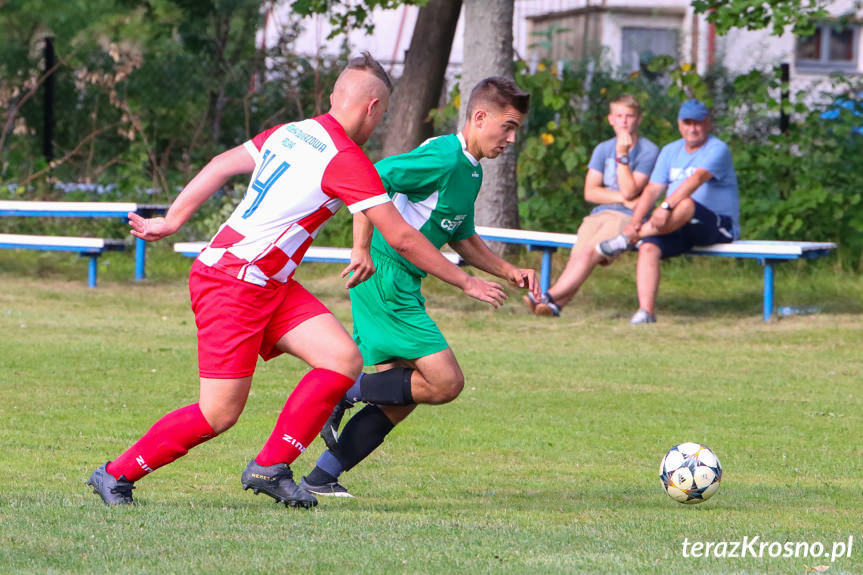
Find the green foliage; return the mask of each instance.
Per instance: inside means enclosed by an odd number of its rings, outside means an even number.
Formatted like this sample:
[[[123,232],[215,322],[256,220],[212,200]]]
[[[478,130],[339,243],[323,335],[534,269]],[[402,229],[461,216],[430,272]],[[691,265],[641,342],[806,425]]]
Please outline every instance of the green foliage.
[[[839,242],[844,262],[858,267],[863,250],[863,205],[863,173],[859,168],[863,150],[863,135],[858,132],[863,123],[863,103],[856,100],[858,115],[841,107],[838,119],[826,120],[820,116],[828,105],[815,105],[809,108],[800,104],[788,107],[797,115],[785,134],[774,129],[758,134],[741,126],[763,126],[765,117],[778,109],[778,103],[767,98],[762,102],[749,98],[749,90],[738,93],[727,105],[736,114],[725,122],[724,130],[733,153],[741,189],[741,220],[747,237]],[[753,83],[768,86],[778,84],[777,75],[772,73],[752,73],[737,79],[743,84]],[[842,79],[836,79],[834,85],[842,94]],[[861,88],[858,81],[856,88],[848,87],[850,94],[858,93]],[[797,102],[812,95],[798,94]]]
[[[782,35],[789,25],[795,35],[809,35],[813,33],[817,21],[828,16],[827,6],[830,2],[823,0],[693,0],[692,5],[697,13],[707,13],[708,22],[714,23],[719,34],[724,34],[733,28],[744,28],[750,30],[757,30],[769,28],[772,35]]]
[[[5,110],[0,119],[0,196],[21,199],[124,200],[169,203],[185,183],[213,156],[274,125],[322,113],[328,105],[327,96],[348,52],[333,60],[315,60],[295,55],[294,43],[301,30],[298,23],[286,23],[281,36],[267,53],[255,46],[255,31],[263,24],[259,0],[116,0],[80,1],[40,0],[9,2],[0,13],[0,25],[7,32],[0,36],[0,108]],[[52,34],[57,51],[55,159],[50,166],[42,157],[42,37]],[[229,184],[189,225],[192,232],[214,231],[212,219],[225,211],[224,202],[236,201],[242,195]],[[59,183],[96,184],[91,191],[71,195],[54,186]],[[81,222],[64,221],[67,233],[94,231]],[[26,229],[27,222],[3,222]]]
[[[429,116],[434,126],[435,133],[452,133],[458,130],[457,121],[461,104],[460,82],[461,75],[455,77],[452,87],[449,91],[446,104],[438,108],[434,108],[429,112]]]
[[[384,10],[391,10],[403,5],[424,6],[429,0],[362,0],[358,2],[345,2],[338,0],[295,0],[291,6],[292,10],[300,15],[307,16],[314,14],[328,14],[332,30],[327,38],[331,39],[356,29],[361,29],[370,35],[374,33],[374,23],[370,18],[372,12],[377,9]]]

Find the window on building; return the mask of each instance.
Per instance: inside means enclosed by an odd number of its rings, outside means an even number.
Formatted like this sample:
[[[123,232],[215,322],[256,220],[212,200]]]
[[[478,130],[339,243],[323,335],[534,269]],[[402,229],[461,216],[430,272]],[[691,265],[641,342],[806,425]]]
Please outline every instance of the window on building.
[[[641,63],[653,57],[663,55],[678,58],[678,30],[662,28],[622,27],[621,69],[626,72],[639,71]]]
[[[802,36],[797,39],[796,52],[796,59],[797,67],[805,71],[820,72],[843,71],[852,72],[857,70],[857,47],[860,30],[860,25],[856,24],[841,25],[837,24],[823,24],[818,26],[812,36]]]

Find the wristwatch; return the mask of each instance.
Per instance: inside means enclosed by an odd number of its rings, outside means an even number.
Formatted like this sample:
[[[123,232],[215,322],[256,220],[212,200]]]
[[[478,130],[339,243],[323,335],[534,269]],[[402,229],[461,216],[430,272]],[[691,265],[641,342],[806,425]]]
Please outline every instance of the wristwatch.
[[[660,208],[661,208],[665,210],[669,210],[669,211],[673,209],[671,205],[666,201],[664,201],[660,204]]]
[[[617,163],[628,166],[630,160],[628,155],[625,154],[616,158]]]

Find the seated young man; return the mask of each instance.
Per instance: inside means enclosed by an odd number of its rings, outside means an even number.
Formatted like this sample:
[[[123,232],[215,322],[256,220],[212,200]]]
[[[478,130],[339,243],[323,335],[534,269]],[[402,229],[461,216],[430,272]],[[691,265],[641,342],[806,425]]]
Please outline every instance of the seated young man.
[[[639,136],[638,131],[642,116],[639,104],[633,96],[625,94],[610,102],[608,120],[616,136],[601,143],[593,150],[586,177],[584,194],[586,201],[598,204],[583,221],[578,230],[578,236],[565,269],[554,285],[537,300],[529,293],[522,298],[532,312],[540,316],[559,316],[562,308],[569,303],[597,265],[608,265],[613,259],[596,251],[596,245],[621,233],[631,219],[633,208],[647,183],[658,153],[658,147],[647,139]]]

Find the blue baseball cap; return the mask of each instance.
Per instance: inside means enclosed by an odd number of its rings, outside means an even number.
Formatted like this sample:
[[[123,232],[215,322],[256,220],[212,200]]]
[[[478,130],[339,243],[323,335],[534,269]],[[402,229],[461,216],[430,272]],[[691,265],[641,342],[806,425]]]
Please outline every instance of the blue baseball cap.
[[[705,104],[695,99],[691,99],[683,103],[678,114],[678,120],[687,120],[702,121],[709,117],[709,110]]]

